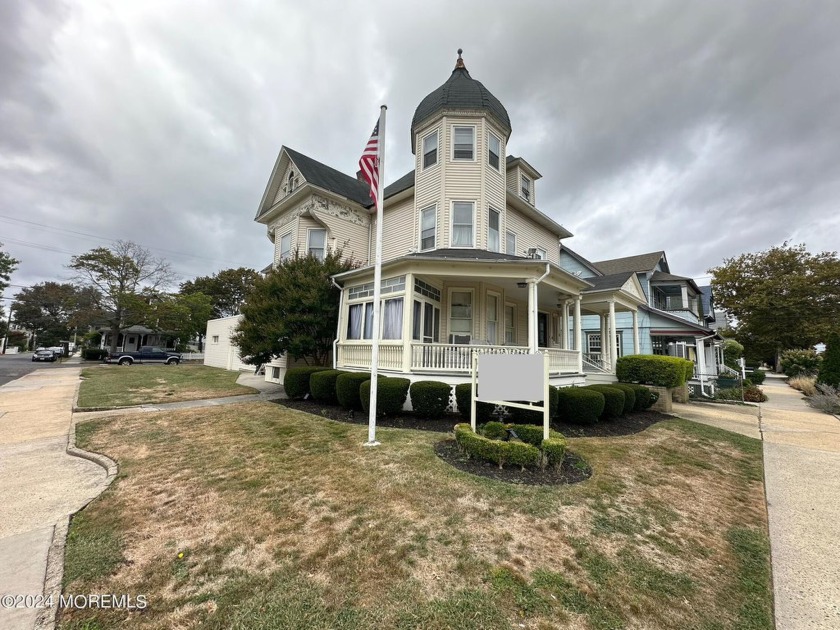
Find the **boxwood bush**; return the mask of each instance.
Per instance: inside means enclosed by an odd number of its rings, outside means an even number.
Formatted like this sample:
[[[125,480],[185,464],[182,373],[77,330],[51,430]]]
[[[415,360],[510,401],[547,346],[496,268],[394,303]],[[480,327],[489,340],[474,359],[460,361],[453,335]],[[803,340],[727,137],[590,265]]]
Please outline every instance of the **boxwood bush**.
[[[636,394],[634,388],[630,385],[619,383],[610,383],[609,387],[621,390],[625,394],[624,407],[621,415],[625,415],[634,411],[636,402]]]
[[[557,418],[564,422],[580,424],[594,424],[604,411],[605,403],[605,398],[602,393],[594,390],[580,387],[566,387],[558,389],[558,409]]]
[[[392,415],[402,411],[408,392],[411,383],[409,379],[401,378],[384,378],[379,381],[377,392],[377,412],[381,414]],[[359,392],[362,407],[365,412],[369,411],[371,380],[362,381]]]
[[[507,432],[505,424],[497,421],[492,421],[487,423],[483,426],[482,433],[483,436],[489,439],[500,440],[504,440],[507,436]]]
[[[470,411],[471,383],[458,384],[455,389],[456,403],[459,412],[465,420],[470,421]],[[495,409],[495,405],[490,403],[477,401],[476,406],[476,420],[479,425],[495,419],[493,413]]]
[[[616,374],[620,382],[632,382],[670,388],[681,386],[693,375],[694,365],[691,361],[675,357],[656,355],[628,355],[617,359],[616,366]]]
[[[604,409],[599,419],[604,420],[616,418],[622,415],[625,405],[625,399],[624,392],[609,385],[604,384],[588,385],[586,388],[601,393],[605,399],[605,404]]]
[[[449,405],[449,401],[451,390],[451,385],[438,381],[419,381],[411,384],[410,389],[410,394],[412,407],[416,415],[427,418],[436,419],[444,416]]]
[[[567,443],[565,437],[562,436],[558,438],[550,438],[542,441],[542,449],[545,463],[550,466],[554,466],[562,464],[567,448]]]
[[[755,385],[761,385],[765,380],[766,376],[765,372],[756,368],[748,376],[749,380]]]
[[[511,407],[506,407],[510,413],[510,421],[519,424],[541,424],[543,420],[543,411],[528,410]],[[549,418],[552,419],[557,416],[558,402],[558,397],[557,388],[553,386],[549,386]],[[539,400],[537,404],[543,404]]]
[[[347,372],[339,370],[323,370],[311,374],[309,382],[311,396],[316,401],[326,404],[334,405],[338,403],[336,392],[336,381],[338,376]]]
[[[643,411],[649,409],[658,398],[658,395],[649,388],[642,385],[629,383],[623,383],[621,384],[633,389],[635,393],[635,398],[634,411]]]
[[[367,372],[348,372],[339,375],[336,380],[336,394],[339,405],[348,410],[363,410],[360,394],[360,388],[363,382],[371,379],[371,374]],[[379,379],[386,378],[380,374]]]
[[[523,442],[506,442],[498,440],[493,440],[473,432],[469,424],[458,424],[455,428],[456,441],[461,449],[471,457],[495,463],[501,468],[506,464],[518,465],[524,468],[528,466],[537,466],[540,462],[542,455],[539,449]]]
[[[82,353],[82,358],[85,360],[95,360],[93,361],[103,360],[108,354],[108,349],[90,348],[85,348]]]
[[[283,384],[286,395],[291,399],[299,399],[304,397],[310,393],[310,376],[314,373],[329,370],[330,368],[319,366],[304,366],[291,368],[286,371]]]

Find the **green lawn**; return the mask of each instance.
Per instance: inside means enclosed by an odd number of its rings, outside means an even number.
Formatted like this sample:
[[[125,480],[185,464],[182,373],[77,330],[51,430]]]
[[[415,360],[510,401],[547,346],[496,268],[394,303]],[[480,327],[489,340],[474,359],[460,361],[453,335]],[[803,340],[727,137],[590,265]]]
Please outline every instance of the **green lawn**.
[[[124,366],[110,365],[82,369],[82,380],[78,402],[78,408],[108,408],[212,398],[256,393],[255,389],[235,384],[240,373],[201,365],[168,365],[157,364]]]
[[[570,438],[570,449],[585,457],[595,470],[591,480],[571,486],[517,486],[475,477],[452,468],[435,455],[432,446],[446,434],[380,428],[378,448],[364,448],[367,427],[334,422],[269,403],[247,403],[222,407],[106,418],[78,425],[77,444],[118,460],[121,475],[104,494],[73,519],[66,554],[65,592],[146,594],[150,604],[146,611],[66,610],[60,623],[64,629],[147,628],[439,628],[629,628],[768,629],[773,627],[768,543],[760,441],[676,419],[624,438]]]

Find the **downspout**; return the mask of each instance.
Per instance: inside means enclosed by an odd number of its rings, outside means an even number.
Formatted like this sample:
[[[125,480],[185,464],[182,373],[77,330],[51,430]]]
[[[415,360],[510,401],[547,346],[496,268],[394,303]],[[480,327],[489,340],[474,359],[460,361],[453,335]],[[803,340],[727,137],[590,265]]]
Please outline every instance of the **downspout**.
[[[339,291],[339,313],[336,334],[336,336],[333,342],[333,355],[332,357],[333,369],[337,369],[337,344],[340,336],[341,324],[341,319],[343,303],[343,288],[335,281],[334,277],[330,277],[332,283]]]

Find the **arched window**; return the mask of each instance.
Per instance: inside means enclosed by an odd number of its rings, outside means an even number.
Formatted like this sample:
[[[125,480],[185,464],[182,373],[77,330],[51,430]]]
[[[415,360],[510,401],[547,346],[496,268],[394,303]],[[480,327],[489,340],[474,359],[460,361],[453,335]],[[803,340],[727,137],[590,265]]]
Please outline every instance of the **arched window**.
[[[288,193],[289,193],[293,192],[295,185],[294,172],[290,171],[288,179],[288,183],[287,187]]]

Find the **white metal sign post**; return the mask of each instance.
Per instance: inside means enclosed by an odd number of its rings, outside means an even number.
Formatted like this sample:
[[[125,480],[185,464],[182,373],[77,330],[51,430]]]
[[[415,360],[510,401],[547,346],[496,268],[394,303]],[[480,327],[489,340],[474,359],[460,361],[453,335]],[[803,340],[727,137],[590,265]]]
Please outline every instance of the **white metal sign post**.
[[[547,354],[488,354],[473,350],[472,354],[471,427],[476,432],[476,402],[478,401],[510,407],[543,412],[543,439],[549,439],[550,410],[549,389],[549,359]],[[534,402],[542,400],[542,406],[513,402],[522,400]],[[481,392],[477,389],[479,372]]]

